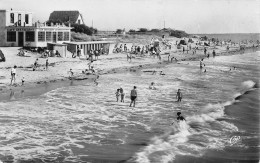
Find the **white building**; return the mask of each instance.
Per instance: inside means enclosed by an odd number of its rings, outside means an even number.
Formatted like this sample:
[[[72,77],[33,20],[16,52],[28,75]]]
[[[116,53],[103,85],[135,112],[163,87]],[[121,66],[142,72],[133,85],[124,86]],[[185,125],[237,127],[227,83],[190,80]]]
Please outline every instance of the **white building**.
[[[0,46],[7,46],[30,47],[47,47],[47,43],[57,43],[70,42],[71,38],[70,32],[71,28],[64,25],[55,25],[47,26],[46,23],[41,24],[37,22],[33,24],[33,14],[30,12],[22,11],[4,10],[0,10]]]

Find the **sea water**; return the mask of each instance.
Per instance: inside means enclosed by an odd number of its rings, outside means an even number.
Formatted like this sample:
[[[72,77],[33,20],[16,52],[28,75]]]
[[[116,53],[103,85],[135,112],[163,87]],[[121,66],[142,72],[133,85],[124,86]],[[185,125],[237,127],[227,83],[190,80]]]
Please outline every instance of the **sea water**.
[[[0,102],[0,161],[5,162],[102,162],[136,162],[140,163],[181,162],[230,162],[248,160],[252,162],[259,160],[259,90],[258,86],[259,74],[259,51],[254,53],[242,54],[231,56],[221,56],[204,60],[205,66],[201,71],[199,67],[199,61],[187,61],[170,64],[140,71],[102,75],[98,80],[98,86],[91,81],[81,85],[62,87],[35,97],[26,97]],[[133,86],[137,86],[138,97],[135,108],[129,107],[130,99],[130,92]],[[116,102],[116,88],[124,88],[125,102]],[[176,102],[176,93],[179,88],[184,96],[181,102]],[[176,122],[177,112],[181,112],[186,121],[180,123]],[[150,82],[155,82],[156,91],[148,89]],[[160,75],[159,71],[163,71],[165,75]],[[153,70],[158,72],[152,75]]]

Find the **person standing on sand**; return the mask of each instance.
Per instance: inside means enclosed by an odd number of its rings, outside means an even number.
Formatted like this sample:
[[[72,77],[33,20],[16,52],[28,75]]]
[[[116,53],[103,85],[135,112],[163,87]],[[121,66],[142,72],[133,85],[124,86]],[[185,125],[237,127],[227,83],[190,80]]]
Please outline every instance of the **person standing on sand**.
[[[22,84],[21,85],[23,86],[25,81],[24,76],[21,80]]]
[[[88,66],[89,70],[90,70],[92,66],[91,66],[93,62],[92,60],[88,63]]]
[[[72,69],[70,69],[69,74],[69,79],[71,79],[72,78],[74,73],[73,73]]]
[[[216,54],[215,50],[213,50],[212,55],[213,53],[213,58],[215,58]]]
[[[136,99],[137,97],[137,93],[136,88],[137,88],[135,85],[131,91],[130,98],[131,96],[131,102],[129,107],[133,106],[132,105],[132,103],[134,108],[135,106]]]
[[[203,67],[203,59],[201,59],[200,62],[200,69],[204,68]],[[205,67],[205,64],[204,65]]]
[[[78,44],[77,47],[77,55],[79,58],[81,54],[81,50]]]
[[[15,65],[11,70],[11,86],[14,82],[15,84],[16,76],[16,70],[17,66]]]
[[[204,48],[204,55],[208,54],[207,53],[207,50],[205,46]]]
[[[35,71],[38,65],[38,58],[37,58],[34,63],[34,66],[33,71]]]
[[[49,64],[48,59],[46,59],[46,72],[48,70],[48,66]]]
[[[91,61],[93,61],[93,54],[94,56],[93,50],[90,50],[89,55],[90,62]]]
[[[182,98],[182,94],[179,88],[178,91],[176,95],[177,101],[177,102],[181,102]]]
[[[127,62],[129,60],[131,63],[131,57],[132,59],[131,54],[132,53],[128,53],[126,54],[127,56]]]

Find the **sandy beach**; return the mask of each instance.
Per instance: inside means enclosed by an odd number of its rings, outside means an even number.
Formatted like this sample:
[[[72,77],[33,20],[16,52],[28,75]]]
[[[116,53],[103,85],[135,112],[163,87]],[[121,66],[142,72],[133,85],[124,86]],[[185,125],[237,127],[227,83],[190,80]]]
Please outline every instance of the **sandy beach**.
[[[71,68],[74,73],[74,80],[85,80],[89,79],[91,80],[95,79],[98,75],[115,73],[125,71],[135,71],[136,69],[151,68],[168,64],[180,64],[184,61],[198,61],[203,58],[206,58],[203,51],[204,47],[200,46],[195,55],[190,51],[182,53],[182,49],[178,49],[175,45],[171,50],[167,49],[161,52],[161,60],[148,54],[142,56],[134,54],[131,62],[127,61],[126,53],[121,53],[102,55],[97,60],[92,63],[97,74],[90,75],[82,74],[82,71],[88,68],[89,61],[85,59],[68,57],[67,58],[53,57],[49,57],[49,67],[46,72],[45,66],[46,58],[40,58],[40,54],[31,52],[30,51],[26,52],[27,57],[22,57],[17,55],[20,48],[16,47],[2,47],[0,48],[6,57],[6,62],[0,62],[0,68],[1,72],[0,79],[0,90],[2,94],[8,93],[12,90],[21,90],[40,87],[43,85],[69,80],[69,74],[68,72]],[[225,46],[216,46],[212,47],[207,47],[209,53],[212,58],[212,50],[216,51],[217,56],[241,54],[245,52],[244,50],[240,50],[238,46],[230,47],[229,51],[227,51]],[[10,85],[11,74],[10,76],[11,69],[15,64],[17,67],[16,84]],[[39,65],[36,71],[33,71],[33,63],[37,58],[39,59],[38,63]],[[256,48],[251,48],[248,45],[247,51],[258,49]],[[23,77],[26,80],[23,86],[21,85],[22,81],[21,81]],[[175,42],[178,38],[172,38],[171,41]],[[168,61],[173,57],[178,60]],[[56,84],[55,88],[59,87],[59,84]],[[134,43],[128,43],[128,46]],[[112,43],[111,48],[115,45]],[[198,69],[199,67],[199,61],[198,63]]]

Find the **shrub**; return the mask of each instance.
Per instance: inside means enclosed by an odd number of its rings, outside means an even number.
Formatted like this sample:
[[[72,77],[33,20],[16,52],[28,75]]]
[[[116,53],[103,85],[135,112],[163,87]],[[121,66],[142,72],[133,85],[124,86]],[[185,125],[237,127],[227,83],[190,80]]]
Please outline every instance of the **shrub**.
[[[123,30],[121,29],[117,29],[116,32],[116,34],[122,34]]]
[[[129,32],[136,32],[136,30],[132,29],[130,29]]]
[[[97,29],[95,29],[91,27],[89,27],[83,24],[73,24],[70,26],[74,28],[70,31],[73,31],[77,33],[84,33],[88,35],[91,35],[97,33]]]
[[[154,32],[160,32],[160,30],[158,29],[152,29],[149,31]]]
[[[190,35],[188,34],[184,31],[176,30],[171,30],[170,32],[170,36],[173,36],[178,38],[187,37]]]
[[[138,32],[147,32],[149,30],[145,28],[140,28]]]

